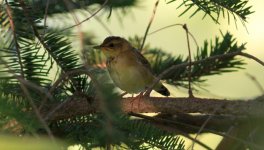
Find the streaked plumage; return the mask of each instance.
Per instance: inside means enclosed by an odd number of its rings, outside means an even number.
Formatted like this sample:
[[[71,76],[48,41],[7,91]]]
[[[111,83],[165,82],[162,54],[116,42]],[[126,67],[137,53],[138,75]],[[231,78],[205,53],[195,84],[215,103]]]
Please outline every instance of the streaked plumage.
[[[107,68],[112,79],[117,87],[129,93],[138,93],[144,91],[147,87],[151,85],[155,79],[155,77],[151,71],[151,67],[147,59],[126,40],[120,37],[112,36],[106,38],[102,44],[96,47],[101,49],[107,58]],[[166,87],[165,87],[160,83],[155,86],[154,90],[165,96],[169,96],[170,94]]]

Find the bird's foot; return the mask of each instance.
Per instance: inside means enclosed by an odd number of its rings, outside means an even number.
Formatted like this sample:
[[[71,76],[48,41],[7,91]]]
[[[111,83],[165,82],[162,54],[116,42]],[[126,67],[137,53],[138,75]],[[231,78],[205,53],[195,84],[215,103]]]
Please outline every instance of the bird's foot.
[[[131,103],[131,109],[132,111],[134,107],[132,106],[134,106],[134,102],[137,102],[138,104],[138,109],[140,106],[140,101],[144,96],[144,92],[140,92],[140,94],[135,97],[132,97],[132,99],[130,103]]]

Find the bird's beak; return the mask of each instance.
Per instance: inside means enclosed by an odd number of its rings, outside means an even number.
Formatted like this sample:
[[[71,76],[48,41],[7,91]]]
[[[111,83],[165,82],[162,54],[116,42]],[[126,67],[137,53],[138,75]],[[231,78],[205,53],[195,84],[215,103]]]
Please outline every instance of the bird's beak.
[[[102,45],[97,45],[99,46],[95,46],[92,48],[97,49],[101,49],[102,47]]]

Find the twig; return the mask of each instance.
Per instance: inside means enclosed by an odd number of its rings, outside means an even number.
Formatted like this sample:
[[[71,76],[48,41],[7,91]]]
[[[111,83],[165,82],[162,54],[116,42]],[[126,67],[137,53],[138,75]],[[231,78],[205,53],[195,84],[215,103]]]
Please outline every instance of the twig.
[[[223,59],[236,56],[236,55],[240,55],[254,60],[263,66],[264,66],[264,62],[255,57],[251,55],[246,53],[242,53],[241,51],[236,51],[238,52],[235,52],[224,54],[212,56],[201,60],[196,61],[191,63],[191,65],[194,65],[205,62],[208,62],[212,60],[219,59]],[[167,69],[157,76],[157,77],[151,86],[147,89],[146,94],[149,94],[157,83],[158,83],[163,76],[170,72],[179,68],[185,67],[189,65],[189,63],[181,63],[183,64],[173,65]]]
[[[48,114],[45,115],[44,119],[45,121],[49,120],[52,115],[64,105],[68,102],[69,99],[65,100],[59,104],[51,110],[50,110]]]
[[[197,133],[196,132],[196,137],[195,135],[194,139],[197,139],[199,134],[200,134],[210,120],[212,119],[213,115],[210,115],[204,122]],[[193,140],[191,148],[191,150],[194,150],[194,146],[196,141],[194,140]],[[220,107],[217,107],[212,114],[215,114],[216,110]]]
[[[21,82],[20,86],[28,100],[29,100],[30,104],[32,107],[38,119],[43,126],[47,132],[52,141],[55,142],[54,136],[53,135],[45,120],[42,117],[36,105],[35,105],[33,100],[29,93],[28,89],[26,88],[22,82]]]
[[[208,146],[204,143],[203,143],[200,141],[194,138],[188,134],[185,133],[179,130],[180,133],[184,136],[192,141],[196,142],[196,143],[205,148],[208,150],[214,150]]]
[[[49,99],[53,99],[52,96],[43,89],[32,83],[27,82],[29,81],[24,80],[24,76],[23,69],[22,61],[20,56],[21,56],[20,52],[19,48],[20,49],[17,39],[15,31],[15,27],[12,17],[10,7],[7,1],[8,0],[6,0],[7,8],[7,12],[9,19],[12,31],[13,31],[14,42],[15,42],[16,47],[18,55],[19,62],[21,69],[21,77],[16,77],[20,82],[22,84],[26,84],[40,91],[46,95]],[[13,74],[15,75],[14,72]],[[22,80],[21,78],[22,76]]]
[[[263,66],[264,66],[264,62],[259,59],[256,57],[247,53],[242,52],[238,54],[240,55],[254,60]]]
[[[108,33],[108,34],[113,35],[112,31],[110,30],[106,24],[102,21],[101,20],[99,17],[95,16],[94,17],[101,25]],[[88,10],[86,10],[91,16],[92,14],[92,12]]]
[[[217,135],[222,136],[230,140],[233,140],[238,142],[241,143],[248,145],[249,145],[255,149],[258,150],[262,150],[262,147],[252,142],[248,142],[248,141],[234,136],[221,132],[216,131],[208,130],[210,132]],[[175,130],[178,132],[178,131],[182,131],[177,129],[177,128],[172,127],[171,129],[172,131]],[[191,137],[192,138],[189,138],[191,140],[196,142],[197,144],[198,140],[195,139]],[[188,136],[185,135],[190,135],[185,133],[186,132],[182,132],[184,136],[188,138]],[[207,147],[210,150],[212,149],[208,147]],[[227,149],[223,149],[221,150],[225,150]]]
[[[167,114],[161,113],[154,117],[158,118],[159,122],[163,124],[167,124],[184,132],[189,134],[193,134],[196,133],[208,118],[208,117],[212,116],[212,118],[205,128],[200,132],[203,133],[210,133],[219,134],[215,132],[225,132],[228,127],[235,124],[243,122],[247,122],[248,118],[244,116],[240,117],[241,116],[225,115],[213,115],[207,114],[209,115],[202,114],[198,115],[198,114],[193,115],[184,113],[171,114]]]
[[[55,143],[55,140],[53,135],[50,129],[45,121],[42,117],[40,112],[34,102],[32,98],[29,93],[28,89],[26,88],[25,83],[26,83],[28,82],[23,79],[25,78],[20,78],[22,77],[16,75],[15,72],[16,71],[11,70],[7,64],[7,62],[5,62],[1,57],[0,60],[5,66],[8,70],[9,73],[13,74],[16,79],[20,82],[20,86],[28,100],[35,113],[37,117],[37,118],[43,126],[46,131],[53,142]]]
[[[188,56],[189,60],[188,58],[189,62],[188,71],[188,89],[189,97],[194,97],[191,86],[191,81],[192,83],[191,79],[192,67],[191,63],[192,65],[191,53],[189,37],[189,31],[186,24],[184,24],[183,27],[186,32],[187,43],[188,49],[189,58]]]
[[[89,74],[90,72],[86,69],[77,69],[75,70],[74,70],[66,72],[59,77],[52,86],[49,90],[49,93],[52,94],[53,94],[54,91],[58,86],[61,82],[72,76],[83,74]],[[46,99],[43,100],[40,105],[39,107],[40,111],[44,106],[47,101],[47,96]]]
[[[196,39],[191,32],[188,31],[188,33],[191,37],[196,45],[197,49],[199,48],[199,47],[198,43]]]
[[[33,22],[29,16],[29,13],[23,0],[19,0],[20,3],[22,7],[24,13],[27,19],[27,20],[30,24],[33,30],[34,34],[37,38],[39,41],[48,52],[51,52],[51,49],[50,48],[45,42],[38,32],[37,28],[36,27]],[[47,99],[40,105],[39,109],[41,109],[44,105]],[[55,58],[57,57],[53,57],[53,58],[56,62],[59,66],[60,65],[59,61]],[[65,72],[64,69],[63,71],[62,69],[62,76]]]
[[[197,142],[201,145],[207,149],[211,149],[206,145],[191,137],[190,139],[188,135],[188,134],[181,129],[181,127],[179,130],[179,126],[183,126],[189,128],[198,129],[201,127],[194,126],[194,125],[181,122],[177,122],[174,120],[170,120],[172,119],[170,116],[170,119],[165,119],[168,118],[164,116],[158,117],[154,117],[146,116],[141,114],[133,113],[130,112],[129,114],[132,114],[138,117],[143,117],[148,120],[155,123],[157,126],[170,132],[175,132],[183,135],[193,141],[193,140]],[[227,134],[222,131],[216,131],[204,128],[206,129],[203,129],[207,131],[207,132],[222,136],[232,140],[234,140],[241,143],[249,145],[257,149],[261,150],[261,147],[251,142],[249,142],[243,139]],[[222,123],[226,123],[226,121],[229,121],[234,120],[229,118],[228,120],[223,119],[222,118],[220,122]],[[185,119],[187,115],[188,114],[183,114],[182,118]],[[197,116],[197,115],[190,118],[195,119]],[[192,120],[192,122],[197,122],[197,120]],[[179,115],[178,113],[177,116]]]
[[[46,30],[46,24],[47,20],[48,12],[50,1],[51,0],[47,0],[46,7],[45,8],[44,21],[44,27],[43,38],[45,36]]]
[[[24,1],[23,0],[19,0],[20,3],[22,8],[27,20],[32,28],[35,36],[36,36],[38,40],[45,49],[49,52],[51,52],[52,51],[48,45],[46,44],[44,40],[40,35],[37,29],[29,15],[30,12],[28,12],[28,9],[27,9]],[[55,58],[57,57],[53,57],[53,58],[56,62],[59,66],[60,65],[59,61]]]
[[[77,26],[78,26],[86,21],[87,21],[97,14],[98,13],[105,7],[108,2],[108,0],[105,0],[101,7],[90,16],[77,24],[71,26],[63,29],[60,31],[62,32],[69,29],[74,27]]]
[[[256,77],[248,73],[245,74],[255,83],[255,84],[263,95],[264,91],[264,90],[261,84],[257,81]]]
[[[157,0],[154,7],[153,12],[147,27],[145,32],[144,37],[142,41],[142,43],[140,49],[141,51],[143,48],[148,34],[148,32],[153,21],[155,16],[156,12],[159,2],[159,0]]]
[[[148,32],[148,36],[156,33],[160,31],[171,27],[178,26],[183,26],[183,24],[171,24],[173,25],[169,25],[161,28],[153,31],[149,33]]]
[[[54,100],[53,96],[51,95],[49,91],[48,91],[44,88],[42,88],[42,87],[35,84],[29,81],[25,80],[26,79],[19,77],[17,77],[15,78],[19,78],[19,81],[24,84],[36,90],[45,95],[45,98],[47,98],[51,100]],[[12,72],[14,73],[11,73],[15,76],[15,74],[13,70]]]
[[[156,33],[165,29],[176,26],[184,26],[184,24],[171,24],[173,25],[169,25],[156,30],[155,30],[148,34],[148,36]],[[197,40],[196,39],[191,32],[188,31],[189,34],[195,43],[197,48],[199,47],[198,44]]]
[[[260,143],[255,141],[253,142],[247,138],[249,137],[253,129],[253,133],[257,126],[258,127],[262,126],[262,124],[260,125],[256,125],[254,121],[253,125],[252,122],[245,122],[247,123],[242,123],[235,125],[231,126],[227,132],[226,131],[227,136],[224,136],[224,137],[217,146],[216,149],[216,150],[237,149],[245,149],[249,147],[251,148],[249,149],[255,149],[262,150],[264,146]],[[238,140],[234,138],[228,138],[231,137],[236,137],[235,136],[242,140]],[[243,142],[241,142],[245,140],[247,141],[247,143]],[[239,144],[242,143],[243,143],[243,145]],[[257,134],[260,135],[261,133]],[[259,145],[256,144],[258,143]],[[258,137],[257,135],[256,137]],[[262,146],[260,146],[261,144]]]
[[[20,3],[23,10],[24,14],[25,15],[27,20],[32,28],[35,36],[36,36],[38,40],[45,49],[49,52],[51,52],[52,51],[49,46],[48,46],[40,35],[37,29],[29,15],[29,13],[26,7],[26,5],[24,1],[23,0],[19,0]],[[56,62],[59,66],[60,65],[59,61],[55,58],[57,57],[53,57],[53,58]],[[39,108],[40,110],[44,104],[45,103],[42,103]],[[47,98],[47,96],[45,100],[44,98],[44,102],[46,102]],[[63,73],[64,73],[63,69],[62,72]]]
[[[24,71],[23,67],[24,69],[22,62],[20,47],[18,43],[16,34],[15,25],[13,21],[11,9],[7,0],[5,0],[7,6],[6,8],[9,22],[12,30],[13,36],[14,41],[17,54],[18,58],[18,61],[20,68],[22,78],[24,78]]]
[[[150,116],[142,115],[144,114],[139,114],[131,112],[130,111],[129,115],[137,117],[148,120],[149,121],[153,122],[157,125],[156,126],[160,127],[164,130],[169,131],[167,132],[171,132],[172,131],[168,128],[171,128],[167,126],[162,124],[163,125],[159,124],[164,121],[164,120],[160,118],[155,118]],[[207,149],[211,150],[212,149],[203,143],[193,138],[187,134],[183,132],[182,131],[175,128],[174,127],[173,132],[175,132],[175,130],[186,137],[187,138],[193,141],[194,141],[201,146]]]
[[[76,14],[72,11],[71,11],[73,8],[72,4],[68,1],[70,0],[64,0],[64,2],[68,10],[70,11],[73,18],[77,26],[78,33],[79,35],[80,43],[81,51],[84,51],[84,38],[80,22]],[[77,25],[78,24],[80,25]]]
[[[90,74],[89,70],[85,69],[78,69],[70,71],[69,71],[59,77],[55,82],[49,91],[51,93],[55,92],[54,91],[61,82],[69,77],[82,74]]]

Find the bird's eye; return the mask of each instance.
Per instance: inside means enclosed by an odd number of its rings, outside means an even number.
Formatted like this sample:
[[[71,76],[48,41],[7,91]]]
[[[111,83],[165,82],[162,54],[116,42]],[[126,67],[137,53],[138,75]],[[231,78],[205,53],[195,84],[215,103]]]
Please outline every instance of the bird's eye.
[[[114,45],[115,44],[111,43],[110,42],[109,47],[114,47]]]

